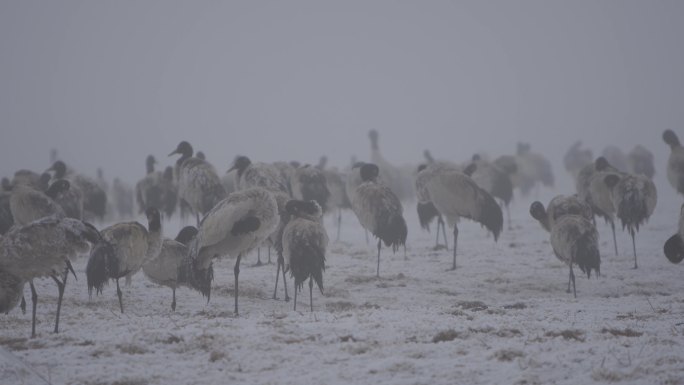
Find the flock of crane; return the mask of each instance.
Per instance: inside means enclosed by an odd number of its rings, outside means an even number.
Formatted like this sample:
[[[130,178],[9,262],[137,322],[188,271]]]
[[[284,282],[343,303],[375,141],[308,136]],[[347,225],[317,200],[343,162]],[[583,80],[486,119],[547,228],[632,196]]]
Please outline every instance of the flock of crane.
[[[173,289],[172,310],[176,308],[175,288],[183,286],[195,289],[210,300],[215,258],[234,257],[234,312],[238,313],[240,263],[243,256],[257,249],[259,265],[262,247],[277,254],[275,299],[281,272],[286,301],[288,297],[286,272],[294,279],[294,303],[308,278],[311,311],[314,282],[322,292],[328,236],[322,218],[325,211],[337,215],[338,240],[342,209],[352,209],[364,229],[377,237],[377,274],[379,278],[382,244],[396,252],[406,245],[408,230],[402,204],[416,199],[420,226],[426,230],[437,219],[436,248],[449,249],[445,226],[453,228],[452,269],[456,269],[459,218],[467,218],[483,225],[496,242],[504,227],[503,207],[507,210],[515,188],[525,195],[538,185],[553,186],[554,180],[550,162],[524,144],[518,144],[517,153],[490,160],[477,154],[464,164],[436,160],[425,150],[426,163],[410,170],[390,165],[380,154],[377,131],[370,131],[371,163],[357,162],[343,172],[327,167],[325,157],[316,167],[292,162],[260,163],[239,155],[226,175],[220,176],[209,162],[187,142],[181,142],[169,156],[180,155],[174,166],[155,172],[156,159],[149,155],[146,161],[147,173],[132,189],[116,178],[110,190],[99,171],[97,180],[82,176],[57,159],[43,174],[19,169],[11,180],[4,177],[0,197],[0,312],[6,313],[19,305],[25,312],[24,285],[29,282],[32,302],[32,337],[35,333],[37,295],[32,279],[51,276],[59,290],[54,332],[58,332],[62,298],[69,273],[76,275],[70,260],[80,254],[89,253],[86,274],[89,293],[101,293],[106,283],[114,279],[121,312],[125,309],[119,279],[129,279],[140,270],[153,282]],[[590,277],[592,270],[599,276],[601,263],[595,217],[604,218],[612,227],[616,255],[615,222],[618,218],[633,240],[634,268],[638,268],[635,235],[653,212],[657,201],[652,153],[639,145],[626,156],[618,149],[610,146],[597,159],[578,142],[569,149],[563,161],[576,182],[576,193],[554,197],[546,206],[537,201],[531,204],[530,213],[550,235],[550,243],[556,256],[569,267],[568,292],[576,294],[573,264]],[[667,170],[668,179],[677,192],[684,194],[684,150],[674,132],[666,130],[662,138],[672,148]],[[665,256],[675,264],[684,259],[684,215],[675,234],[664,245]],[[193,212],[196,226],[185,226],[175,239],[164,238],[163,222],[178,214],[184,222]],[[98,230],[90,223],[131,219],[134,215],[135,199],[139,212],[147,216],[147,226],[134,221],[122,221]],[[439,244],[440,226],[444,244]]]

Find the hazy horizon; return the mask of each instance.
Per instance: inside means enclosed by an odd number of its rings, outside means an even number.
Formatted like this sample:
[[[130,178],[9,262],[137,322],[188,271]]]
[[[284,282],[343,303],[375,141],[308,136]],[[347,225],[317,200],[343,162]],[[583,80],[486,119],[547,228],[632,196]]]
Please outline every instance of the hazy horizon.
[[[52,2],[11,0],[0,3],[0,122],[2,129],[0,176],[11,176],[20,167],[40,171],[49,166],[49,150],[56,147],[62,160],[89,176],[102,166],[108,179],[119,176],[132,183],[144,174],[144,157],[153,153],[163,166],[176,161],[166,156],[183,139],[205,153],[220,173],[227,170],[236,154],[247,155],[255,161],[295,160],[315,164],[321,155],[327,155],[331,165],[345,166],[353,155],[362,160],[369,157],[368,129],[378,129],[383,156],[395,165],[421,162],[423,149],[430,149],[436,158],[463,161],[479,150],[493,156],[514,152],[517,141],[531,142],[532,149],[553,159],[557,179],[570,179],[559,161],[573,141],[580,139],[597,154],[607,145],[614,144],[626,151],[641,143],[655,153],[659,175],[669,150],[660,137],[666,127],[682,135],[684,88],[683,1],[561,1],[301,2],[108,2],[66,1]]]

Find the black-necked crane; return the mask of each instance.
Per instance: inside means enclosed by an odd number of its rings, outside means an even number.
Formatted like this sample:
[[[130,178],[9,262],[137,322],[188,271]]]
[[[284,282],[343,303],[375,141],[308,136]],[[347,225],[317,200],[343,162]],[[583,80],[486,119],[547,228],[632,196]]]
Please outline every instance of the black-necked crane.
[[[613,175],[621,177],[623,174],[609,164],[607,160],[603,157],[596,158],[595,165],[585,167],[580,173],[577,182],[578,197],[591,206],[594,215],[603,218],[606,222],[610,224],[614,242],[615,255],[618,255],[617,243],[615,229],[615,217],[616,211],[610,189],[605,182],[605,178],[609,175]]]
[[[530,207],[530,213],[533,218],[537,219],[545,230],[550,232],[555,222],[565,215],[578,215],[590,221],[593,221],[593,212],[590,205],[581,199],[576,195],[558,195],[551,200],[546,208],[538,201],[533,202]]]
[[[106,193],[95,181],[88,177],[75,173],[68,173],[68,169],[65,163],[61,161],[57,161],[46,171],[53,171],[55,179],[67,179],[76,187],[81,191],[83,202],[83,215],[84,219],[96,218],[102,221],[106,213],[107,203],[107,197]]]
[[[448,225],[453,227],[454,242],[453,247],[453,263],[452,270],[456,269],[456,263],[458,232],[458,227],[456,223],[460,217],[471,219],[485,226],[494,236],[496,242],[503,228],[503,217],[501,208],[490,194],[480,187],[464,172],[452,167],[443,167],[430,165],[419,173],[427,174],[426,188],[430,199],[439,212],[444,216]],[[469,173],[473,170],[465,170]]]
[[[186,226],[180,230],[175,239],[164,239],[162,245],[161,250],[157,257],[151,259],[145,263],[142,267],[143,272],[148,279],[154,283],[159,285],[166,286],[172,289],[172,297],[171,308],[174,312],[176,308],[176,288],[183,284],[182,279],[179,279],[180,271],[184,265],[184,260],[188,258],[190,242],[196,237],[198,230],[192,226]]]
[[[213,166],[205,161],[193,156],[193,147],[187,142],[182,140],[177,147],[169,156],[176,154],[182,154],[176,163],[176,172],[178,187],[178,196],[180,200],[186,202],[195,213],[198,227],[200,222],[200,216],[204,215],[208,212],[220,201],[225,198],[226,194],[222,184]]]
[[[312,296],[314,280],[322,294],[323,292],[323,272],[325,268],[325,257],[328,240],[328,235],[322,223],[322,209],[315,200],[306,201],[298,200],[289,200],[286,205],[286,211],[290,218],[284,229],[282,238],[284,255],[286,262],[286,269],[289,269],[294,280],[294,308],[296,312],[297,294],[302,288],[305,281],[309,278],[310,300],[310,311],[313,311],[313,301]]]
[[[377,130],[369,130],[369,137],[371,144],[371,155],[370,160],[379,167],[380,171],[379,177],[382,182],[391,189],[394,194],[401,200],[411,199],[413,193],[411,177],[405,176],[401,169],[388,162],[381,153],[379,146],[379,135]]]
[[[642,145],[637,145],[627,154],[628,168],[630,173],[644,175],[651,179],[655,176],[654,157],[652,153]]]
[[[644,175],[620,174],[607,174],[604,179],[605,183],[611,191],[611,197],[617,217],[620,219],[623,229],[627,229],[633,241],[634,263],[634,268],[638,268],[635,241],[635,233],[639,231],[639,227],[643,224],[648,221],[654,210],[657,202],[657,191],[655,185],[651,179]]]
[[[323,171],[315,167],[306,165],[295,169],[291,179],[292,193],[292,198],[299,200],[308,201],[312,200],[316,201],[321,208],[326,208],[330,193],[327,184],[326,176]]]
[[[14,220],[11,211],[10,205],[11,191],[12,187],[10,182],[8,178],[2,178],[2,188],[0,191],[0,236],[6,233],[11,228],[14,223]]]
[[[114,206],[118,214],[118,219],[128,219],[134,216],[134,193],[132,188],[118,177],[113,179],[112,190],[112,194]]]
[[[570,293],[570,286],[572,283],[573,294],[576,299],[575,276],[573,270],[573,264],[577,264],[581,271],[587,274],[588,278],[591,276],[591,271],[595,270],[597,276],[600,276],[600,254],[598,244],[598,233],[592,222],[579,215],[570,214],[562,216],[553,223],[550,233],[550,243],[557,258],[569,266],[569,278],[567,292]]]
[[[664,245],[663,250],[665,255],[670,262],[677,264],[681,262],[684,258],[684,203],[680,209],[679,219],[678,224],[678,231],[667,240]]]
[[[111,279],[116,280],[117,293],[121,312],[123,312],[122,292],[119,285],[119,278],[135,274],[148,261],[157,257],[161,250],[163,240],[162,225],[159,211],[155,208],[148,208],[146,212],[148,223],[148,228],[137,222],[126,222],[118,223],[101,230],[102,240],[91,251],[86,270],[88,291],[92,296],[92,290],[96,289],[96,294],[102,293],[104,285]]]
[[[243,190],[236,191],[220,202],[205,216],[200,224],[196,240],[191,246],[192,267],[186,280],[195,288],[200,288],[202,293],[209,298],[213,273],[211,272],[213,259],[225,256],[236,257],[234,268],[235,284],[234,288],[235,306],[235,314],[238,314],[238,280],[242,256],[248,253],[262,244],[276,229],[280,220],[276,201],[272,193],[261,187],[254,187]]]
[[[628,172],[628,162],[627,158],[622,150],[618,147],[614,145],[609,145],[604,148],[602,152],[602,156],[614,167],[621,172]]]
[[[510,177],[508,173],[494,163],[482,159],[480,155],[476,154],[472,158],[472,163],[476,166],[469,176],[482,188],[495,198],[499,199],[506,209],[508,228],[511,229],[511,223],[509,206],[513,196],[513,185]]]
[[[518,143],[517,148],[517,154],[515,157],[515,162],[517,165],[517,170],[516,174],[519,181],[518,186],[525,197],[538,182],[548,187],[553,187],[554,183],[554,176],[552,170],[551,163],[543,155],[530,151],[530,144],[522,143]]]
[[[564,156],[563,160],[565,168],[571,175],[575,181],[580,171],[586,166],[593,163],[594,157],[591,149],[586,148],[582,148],[582,141],[576,141],[568,150]]]
[[[136,183],[135,189],[136,195],[136,200],[138,207],[138,213],[144,213],[148,207],[161,208],[163,207],[162,198],[163,194],[162,179],[162,173],[158,171],[155,171],[155,165],[157,162],[153,155],[148,155],[146,159],[146,175]]]
[[[379,170],[377,164],[367,163],[360,167],[360,175],[363,182],[356,188],[352,202],[352,208],[362,226],[378,238],[377,268],[375,276],[379,277],[380,253],[383,241],[386,247],[392,247],[394,253],[401,246],[405,246],[408,231],[406,223],[403,217],[403,208],[400,201],[390,188],[382,184],[379,180]]]
[[[430,199],[426,184],[430,177],[430,173],[421,173],[428,165],[420,165],[417,170],[415,181],[415,186],[417,201],[417,211],[420,224],[423,229],[430,232],[430,225],[435,218],[437,218],[436,240],[434,249],[436,250],[442,247],[439,243],[440,227],[445,241],[444,248],[448,249],[448,243],[445,224],[443,218]],[[430,165],[434,166],[437,164],[433,161]]]
[[[684,194],[684,147],[682,147],[677,136],[673,131],[668,129],[663,134],[663,139],[670,147],[671,151],[667,165],[667,176],[668,180],[672,186],[679,194]]]
[[[60,218],[52,216],[36,220],[24,226],[18,226],[9,231],[3,238],[0,244],[0,270],[14,277],[15,288],[19,287],[18,281],[29,282],[32,294],[32,337],[35,337],[36,310],[38,298],[32,279],[43,277],[50,277],[57,283],[59,292],[54,333],[59,331],[59,318],[67,273],[74,270],[71,266],[70,259],[81,253],[87,252],[90,246],[100,241],[100,233],[91,225],[72,218]],[[14,293],[9,305],[16,304],[15,300],[18,294]]]
[[[81,220],[83,217],[84,208],[82,191],[76,186],[65,179],[56,179],[50,186],[46,192],[47,195],[51,197],[54,201],[62,207],[66,216],[72,218]],[[68,184],[68,187],[59,189],[51,193],[48,192],[58,183],[64,183]]]

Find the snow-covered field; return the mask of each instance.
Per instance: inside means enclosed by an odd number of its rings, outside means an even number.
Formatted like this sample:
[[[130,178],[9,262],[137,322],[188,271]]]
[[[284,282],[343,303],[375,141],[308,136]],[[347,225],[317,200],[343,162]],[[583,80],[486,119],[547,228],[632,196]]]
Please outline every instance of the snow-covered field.
[[[70,279],[65,295],[60,334],[52,334],[57,295],[56,285],[49,278],[35,282],[39,296],[37,338],[30,339],[30,316],[17,309],[0,317],[0,384],[176,384],[199,383],[327,384],[339,383],[392,384],[558,383],[579,384],[595,383],[684,384],[684,266],[671,265],[662,254],[662,243],[676,230],[680,201],[672,192],[662,192],[655,214],[637,236],[640,269],[632,270],[631,240],[626,232],[618,231],[620,256],[614,256],[609,226],[599,222],[602,255],[601,278],[588,280],[577,270],[577,300],[565,292],[569,270],[553,256],[547,235],[527,212],[531,199],[517,198],[512,207],[513,229],[505,230],[497,243],[478,225],[462,220],[460,227],[458,269],[450,272],[451,251],[433,251],[434,235],[420,231],[414,205],[404,206],[410,233],[406,256],[383,248],[380,279],[375,278],[375,242],[366,243],[364,234],[352,212],[343,214],[342,242],[330,242],[324,279],[325,295],[314,291],[314,313],[308,311],[308,285],[302,292],[297,312],[292,310],[292,301],[272,300],[275,264],[255,268],[256,254],[244,259],[240,276],[240,316],[233,316],[233,259],[217,262],[211,302],[207,303],[199,293],[179,288],[177,312],[170,311],[171,289],[155,286],[139,273],[124,291],[125,314],[120,314],[114,285],[106,286],[104,296],[88,298],[85,280],[86,257],[75,261],[78,281]],[[174,237],[180,225],[174,221],[165,227],[166,237]],[[327,217],[326,225],[332,241],[336,237],[333,217]],[[553,194],[545,191],[540,198],[546,204]]]

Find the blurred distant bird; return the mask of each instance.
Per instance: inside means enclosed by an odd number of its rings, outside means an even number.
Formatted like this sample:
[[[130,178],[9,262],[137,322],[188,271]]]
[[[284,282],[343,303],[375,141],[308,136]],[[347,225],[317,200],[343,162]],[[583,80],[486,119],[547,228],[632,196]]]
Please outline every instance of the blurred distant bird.
[[[628,172],[628,160],[623,151],[615,145],[610,145],[605,147],[601,155],[614,167],[621,172]]]
[[[379,179],[401,200],[411,199],[413,194],[412,187],[412,182],[409,176],[403,174],[401,170],[387,161],[381,153],[379,146],[379,135],[377,130],[369,130],[369,137],[371,144],[371,162],[377,165],[380,171]]]
[[[148,155],[146,159],[146,175],[136,183],[136,199],[138,206],[138,213],[143,213],[149,208],[155,208],[160,209],[163,207],[162,198],[163,194],[162,181],[162,173],[158,171],[155,171],[155,165],[157,162],[153,155]]]
[[[655,174],[654,161],[654,157],[652,153],[644,147],[640,145],[636,145],[632,151],[630,151],[627,157],[630,173],[639,175],[644,175],[651,179],[652,179]]]
[[[614,242],[615,255],[618,255],[618,251],[615,230],[615,220],[616,208],[613,201],[613,197],[610,188],[605,182],[607,175],[614,175],[620,178],[623,174],[609,164],[604,157],[598,157],[592,171],[588,173],[583,169],[578,180],[578,197],[591,206],[593,214],[600,217],[610,224]]]
[[[593,163],[594,158],[591,149],[581,148],[582,142],[577,140],[568,150],[564,156],[564,165],[566,169],[572,176],[575,181],[581,169],[588,165]]]
[[[431,173],[421,173],[428,165],[423,165],[418,166],[415,182],[415,187],[417,199],[417,211],[421,228],[429,232],[430,230],[430,224],[436,217],[437,219],[436,240],[434,249],[436,250],[441,247],[439,243],[440,227],[441,227],[445,243],[444,247],[448,250],[448,242],[446,234],[445,224],[442,216],[432,202],[426,185],[431,176]],[[429,164],[434,167],[438,164],[433,162]]]
[[[676,264],[680,263],[684,258],[684,203],[680,209],[679,219],[678,226],[678,232],[676,233],[667,240],[664,245],[664,253],[669,261]]]
[[[61,161],[57,161],[46,171],[54,171],[54,177],[57,179],[68,179],[72,185],[76,187],[81,191],[83,199],[83,213],[84,219],[95,218],[103,220],[106,213],[107,201],[107,196],[105,191],[101,189],[99,185],[92,179],[77,173],[67,173],[67,167],[65,163]]]
[[[132,189],[118,178],[114,178],[112,188],[112,192],[114,203],[119,219],[127,219],[133,217],[134,207],[134,194]]]
[[[506,209],[509,229],[511,228],[509,205],[513,197],[513,187],[511,179],[508,173],[494,163],[482,159],[480,155],[476,154],[472,157],[472,163],[475,167],[470,176],[477,184],[495,198],[498,198]]]
[[[363,182],[356,188],[352,202],[352,208],[362,226],[378,238],[378,244],[377,265],[376,276],[379,277],[380,257],[381,246],[383,242],[395,252],[399,246],[405,246],[408,231],[406,223],[403,217],[403,208],[397,196],[386,186],[378,182],[379,170],[377,165],[370,163],[360,167],[360,175]]]
[[[296,310],[297,294],[302,288],[305,281],[309,278],[310,300],[310,310],[313,311],[312,289],[314,281],[323,293],[323,272],[325,268],[325,257],[328,240],[327,233],[321,222],[322,210],[316,201],[290,200],[286,205],[286,210],[290,218],[283,232],[283,246],[286,263],[286,270],[288,267],[294,280],[295,293],[294,298],[294,310]]]
[[[293,177],[291,182],[293,198],[306,201],[315,200],[321,208],[325,208],[331,193],[328,189],[326,177],[323,171],[314,167],[307,166],[296,168],[294,171]]]

